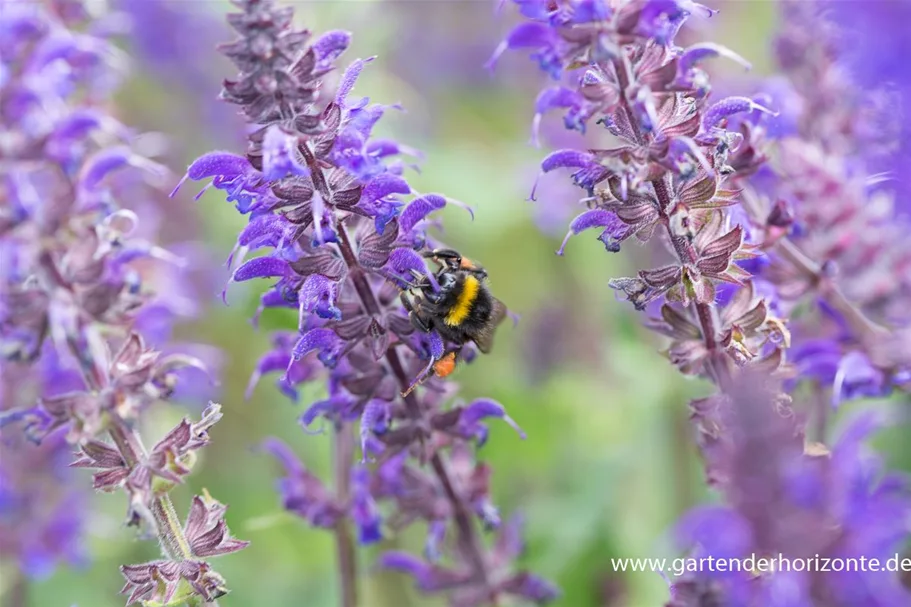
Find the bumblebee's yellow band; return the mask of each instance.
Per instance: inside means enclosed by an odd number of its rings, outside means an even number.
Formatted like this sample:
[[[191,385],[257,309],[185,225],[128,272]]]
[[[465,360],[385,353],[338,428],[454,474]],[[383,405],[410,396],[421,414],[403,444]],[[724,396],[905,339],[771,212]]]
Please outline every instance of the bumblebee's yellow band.
[[[444,322],[450,326],[458,326],[468,317],[472,306],[478,295],[480,284],[477,278],[472,275],[467,275],[464,281],[463,287],[456,302],[445,317]]]

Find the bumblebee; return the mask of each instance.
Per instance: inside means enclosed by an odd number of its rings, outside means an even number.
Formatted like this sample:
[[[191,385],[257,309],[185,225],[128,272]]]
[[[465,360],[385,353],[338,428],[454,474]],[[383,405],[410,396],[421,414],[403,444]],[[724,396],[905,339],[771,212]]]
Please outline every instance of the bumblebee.
[[[416,275],[418,281],[401,293],[400,299],[416,329],[425,333],[435,330],[444,340],[455,347],[433,361],[402,395],[406,395],[433,373],[438,377],[446,377],[454,371],[458,354],[465,344],[472,342],[485,354],[491,351],[495,330],[507,315],[506,306],[491,294],[486,283],[487,273],[481,266],[451,249],[436,249],[423,254],[440,266],[434,276],[439,286],[437,291],[427,276]]]

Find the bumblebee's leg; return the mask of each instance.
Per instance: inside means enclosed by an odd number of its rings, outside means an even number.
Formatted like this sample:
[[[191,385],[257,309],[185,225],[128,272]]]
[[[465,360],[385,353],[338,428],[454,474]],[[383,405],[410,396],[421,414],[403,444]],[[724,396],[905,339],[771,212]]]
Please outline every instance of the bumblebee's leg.
[[[401,392],[401,397],[407,397],[410,393],[431,376],[434,372],[435,359],[431,359],[430,363],[424,368],[406,389]]]
[[[420,331],[425,333],[429,333],[431,331],[431,327],[428,321],[420,316],[416,311],[409,312],[409,318],[414,326]]]
[[[400,293],[400,301],[408,313],[408,316],[413,326],[422,332],[429,333],[431,329],[429,320],[422,317],[416,309],[415,310],[414,304],[407,296],[405,292]]]
[[[455,369],[461,347],[444,353],[440,359],[435,359],[431,358],[430,362],[412,382],[401,394],[404,397],[408,396],[412,391],[432,376],[444,378],[450,375]]]
[[[399,298],[401,303],[408,313],[415,311],[414,310],[413,304],[409,296],[408,298],[407,292],[404,291],[400,293]]]

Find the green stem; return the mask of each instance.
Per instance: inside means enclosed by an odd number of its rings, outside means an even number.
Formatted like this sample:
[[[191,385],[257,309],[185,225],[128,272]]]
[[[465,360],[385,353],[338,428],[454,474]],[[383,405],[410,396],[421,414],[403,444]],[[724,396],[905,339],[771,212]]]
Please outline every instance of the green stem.
[[[190,546],[183,532],[179,518],[169,497],[165,494],[157,496],[152,500],[151,509],[160,543],[167,557],[176,561],[188,560],[193,558]],[[147,453],[137,432],[129,428],[122,419],[115,415],[111,419],[110,435],[127,465],[132,468],[137,465],[147,457]]]
[[[335,537],[340,576],[341,602],[342,607],[357,607],[357,567],[355,545],[348,517],[341,517],[335,527]],[[348,504],[350,500],[350,476],[354,453],[354,442],[350,426],[343,423],[336,428],[333,447],[334,453],[335,481],[337,498],[340,504]]]
[[[12,575],[14,578],[6,593],[8,593],[8,603],[4,603],[11,607],[25,607],[28,603],[28,581],[22,572],[13,572]]]

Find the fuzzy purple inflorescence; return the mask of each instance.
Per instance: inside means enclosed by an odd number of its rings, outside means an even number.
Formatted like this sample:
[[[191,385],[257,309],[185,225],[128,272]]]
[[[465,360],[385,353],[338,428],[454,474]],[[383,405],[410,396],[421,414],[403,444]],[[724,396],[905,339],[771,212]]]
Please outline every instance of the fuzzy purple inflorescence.
[[[161,355],[136,330],[149,326],[149,341],[158,342],[169,332],[168,323],[187,309],[170,288],[178,258],[154,243],[155,236],[140,219],[160,191],[164,168],[134,150],[134,134],[107,114],[105,107],[116,83],[121,57],[113,43],[97,34],[108,30],[103,22],[95,21],[80,2],[4,3],[0,15],[0,64],[4,77],[0,85],[0,130],[2,178],[0,182],[0,252],[3,260],[0,290],[0,341],[2,345],[4,393],[11,378],[16,377],[15,399],[0,406],[0,426],[4,426],[3,468],[29,453],[29,473],[3,470],[3,509],[16,518],[19,507],[34,507],[32,524],[48,524],[44,532],[18,526],[16,550],[45,570],[56,554],[71,555],[79,527],[78,507],[55,510],[68,484],[49,492],[40,479],[58,474],[66,441],[78,451],[69,466],[95,469],[94,488],[105,492],[123,489],[127,497],[127,524],[142,526],[161,541],[165,560],[122,568],[130,602],[188,600],[195,594],[209,601],[224,593],[224,583],[203,559],[242,548],[246,544],[230,538],[224,522],[224,507],[207,497],[202,518],[195,501],[185,528],[181,528],[167,493],[188,474],[196,451],[208,443],[208,430],[221,416],[218,405],[209,405],[198,422],[183,421],[147,452],[135,428],[144,409],[173,395],[182,369],[202,366],[198,360],[179,353]],[[24,427],[24,436],[42,445],[31,451],[12,434],[13,425]]]
[[[326,398],[310,405],[299,420],[306,430],[326,422],[333,428],[336,459],[333,487],[309,472],[285,444],[270,440],[264,447],[281,461],[287,474],[278,487],[285,507],[315,526],[335,530],[341,568],[343,605],[354,605],[356,583],[349,525],[353,521],[361,544],[376,542],[390,529],[421,520],[428,524],[427,556],[431,562],[446,556],[446,566],[403,555],[386,555],[383,564],[413,574],[421,591],[447,593],[454,605],[485,605],[508,593],[542,604],[558,594],[551,585],[513,566],[518,549],[488,551],[476,527],[499,528],[500,519],[490,500],[487,466],[474,462],[470,443],[482,444],[488,435],[485,420],[492,418],[514,424],[500,403],[484,399],[465,404],[450,404],[456,385],[433,378],[417,391],[402,396],[417,375],[449,350],[438,334],[416,331],[400,302],[399,293],[418,274],[435,281],[421,254],[433,240],[426,233],[433,212],[452,202],[440,194],[416,194],[403,176],[405,147],[392,140],[373,137],[373,127],[389,107],[352,94],[358,75],[373,59],[356,59],[341,73],[334,95],[325,95],[324,84],[351,40],[347,32],[334,31],[315,37],[292,26],[293,9],[276,7],[271,0],[234,0],[240,11],[227,17],[240,38],[220,48],[241,70],[237,77],[225,81],[222,99],[239,107],[252,128],[245,156],[215,151],[196,160],[186,172],[190,180],[210,180],[249,219],[232,254],[233,282],[270,278],[274,283],[261,297],[261,309],[280,307],[298,309],[297,333],[279,332],[257,368],[250,387],[264,374],[280,372],[279,388],[296,399],[298,385],[320,379],[327,385]],[[445,583],[427,582],[427,571],[439,572]],[[441,539],[447,535],[456,539],[452,551]],[[248,253],[264,250],[264,256],[247,259]]]
[[[51,574],[59,561],[83,566],[89,558],[84,549],[85,503],[89,493],[68,466],[73,458],[63,432],[57,432],[38,445],[28,440],[18,428],[0,428],[0,553],[17,560],[21,573],[28,579],[39,579]],[[34,365],[27,367],[4,360],[0,363],[0,416],[36,399],[38,391],[43,390],[46,396],[58,391],[74,389],[82,384],[74,370],[61,368],[54,348],[46,347]]]
[[[709,78],[700,63],[717,56],[746,63],[727,48],[707,43],[681,48],[674,44],[675,34],[691,14],[710,16],[714,11],[689,0],[638,0],[627,2],[581,0],[570,2],[516,2],[525,20],[512,30],[490,60],[491,67],[505,50],[526,50],[557,83],[541,92],[535,104],[534,133],[547,113],[560,111],[567,129],[588,132],[599,126],[610,147],[556,150],[541,161],[541,180],[556,170],[570,170],[572,182],[583,191],[586,210],[573,219],[558,254],[563,255],[572,236],[594,230],[608,252],[618,252],[627,240],[661,240],[673,256],[667,266],[640,271],[637,276],[612,279],[610,285],[640,310],[661,299],[665,302],[652,326],[674,340],[667,354],[683,373],[705,375],[722,384],[733,368],[752,362],[777,370],[782,361],[781,347],[788,340],[784,326],[750,282],[749,264],[760,254],[745,228],[740,225],[734,176],[754,172],[764,158],[754,149],[748,127],[729,131],[728,124],[735,116],[775,113],[762,104],[746,97],[731,97],[711,102]],[[726,307],[721,306],[720,291],[732,287],[741,293]]]
[[[886,570],[885,564],[901,550],[908,533],[907,521],[911,510],[911,485],[906,478],[884,472],[880,459],[865,448],[864,441],[882,424],[872,413],[854,419],[829,448],[819,443],[805,443],[801,418],[779,413],[790,408],[785,398],[759,377],[740,377],[734,396],[723,395],[695,401],[692,406],[709,470],[726,501],[723,506],[704,506],[691,511],[678,523],[677,536],[681,545],[692,548],[692,558],[766,558],[779,563],[779,556],[798,564],[775,571],[715,570],[689,574],[672,582],[670,607],[704,607],[708,605],[734,605],[772,607],[811,605],[818,607],[885,606],[907,604],[911,597],[897,573]],[[880,561],[883,570],[861,569],[861,559]]]
[[[694,423],[710,483],[727,497],[730,508],[702,510],[682,523],[685,541],[699,543],[700,556],[804,555],[809,546],[830,556],[887,555],[907,536],[908,489],[890,477],[878,481],[858,447],[870,424],[858,421],[833,448],[812,443],[804,454],[804,417],[777,388],[766,393],[766,384],[812,377],[831,387],[832,401],[888,393],[893,385],[907,383],[911,335],[906,328],[909,258],[889,200],[863,170],[864,160],[887,152],[896,131],[888,97],[861,94],[836,67],[833,32],[812,2],[784,2],[786,19],[777,47],[783,70],[795,81],[793,89],[779,80],[769,94],[710,101],[710,81],[699,62],[718,56],[747,64],[731,51],[707,42],[680,49],[673,40],[689,15],[711,16],[713,11],[691,0],[567,1],[515,1],[526,21],[514,28],[495,52],[491,65],[508,49],[526,51],[556,83],[540,93],[534,108],[534,136],[547,112],[561,111],[565,128],[608,140],[607,146],[556,150],[542,161],[542,175],[567,168],[588,209],[573,219],[558,254],[563,254],[571,237],[593,229],[608,252],[618,252],[629,238],[661,240],[672,258],[669,264],[609,283],[638,308],[658,311],[648,326],[672,339],[666,355],[682,373],[706,376],[719,387],[718,395],[692,403]],[[730,605],[884,605],[908,602],[895,576],[881,580],[848,574],[820,580],[793,576],[698,576],[673,584],[671,607]],[[810,297],[819,304],[790,329],[785,322]],[[820,441],[828,441],[823,410],[816,425]],[[800,112],[778,121],[772,106]],[[872,321],[868,315],[892,326],[893,332]]]
[[[911,342],[911,248],[907,243],[908,217],[900,208],[902,184],[889,175],[871,173],[901,155],[900,93],[882,79],[872,82],[854,80],[844,64],[856,48],[846,45],[847,31],[831,20],[827,2],[786,2],[782,4],[782,26],[775,44],[777,61],[788,80],[775,82],[770,94],[792,99],[794,132],[773,132],[775,140],[762,144],[768,123],[756,119],[750,128],[760,149],[767,149],[772,163],[744,184],[744,205],[754,236],[769,253],[768,263],[758,268],[761,277],[776,287],[782,313],[788,316],[809,302],[818,313],[792,323],[794,346],[791,358],[800,376],[827,386],[833,406],[852,398],[888,395],[895,387],[907,386],[911,376],[911,358],[907,344]]]

